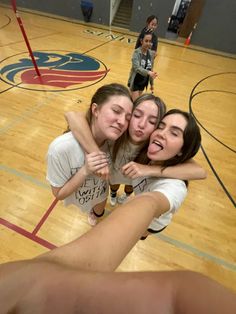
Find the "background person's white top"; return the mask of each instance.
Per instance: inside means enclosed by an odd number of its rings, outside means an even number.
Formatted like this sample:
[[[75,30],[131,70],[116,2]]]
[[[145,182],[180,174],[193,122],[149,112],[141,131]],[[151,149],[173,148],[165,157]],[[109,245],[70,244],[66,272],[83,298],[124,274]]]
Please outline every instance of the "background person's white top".
[[[158,218],[154,218],[149,226],[149,228],[153,229],[158,231],[166,226],[170,223],[173,216],[177,211],[183,202],[187,194],[187,188],[185,182],[181,180],[175,179],[148,177],[136,178],[138,179],[133,180],[133,184],[134,192],[136,195],[144,192],[148,192],[157,191],[165,195],[168,200],[170,204],[169,210]]]
[[[70,131],[58,137],[50,144],[47,155],[47,179],[53,187],[61,187],[84,165],[85,159],[85,154],[82,148],[74,137]],[[64,200],[64,204],[67,205],[73,204],[79,207],[84,211],[90,211],[96,204],[100,203],[108,197],[108,182],[94,175],[89,176],[87,176],[81,187],[80,187],[73,193]],[[102,150],[106,149],[106,144],[100,149]]]

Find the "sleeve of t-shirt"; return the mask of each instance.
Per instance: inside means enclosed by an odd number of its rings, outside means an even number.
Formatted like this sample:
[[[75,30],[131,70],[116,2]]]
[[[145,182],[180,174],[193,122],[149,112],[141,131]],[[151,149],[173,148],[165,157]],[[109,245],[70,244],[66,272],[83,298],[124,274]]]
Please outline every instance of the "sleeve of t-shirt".
[[[69,163],[65,159],[63,163],[63,155],[59,156],[56,151],[52,151],[51,152],[50,147],[47,156],[47,174],[46,178],[53,187],[61,187],[70,179],[71,175],[71,171]]]
[[[175,213],[179,208],[182,204],[184,200],[187,195],[187,188],[184,182],[185,181],[173,179],[164,179],[160,184],[159,182],[157,186],[154,190],[159,192],[165,195],[165,196],[168,200],[170,204],[170,208],[169,210],[170,212]]]

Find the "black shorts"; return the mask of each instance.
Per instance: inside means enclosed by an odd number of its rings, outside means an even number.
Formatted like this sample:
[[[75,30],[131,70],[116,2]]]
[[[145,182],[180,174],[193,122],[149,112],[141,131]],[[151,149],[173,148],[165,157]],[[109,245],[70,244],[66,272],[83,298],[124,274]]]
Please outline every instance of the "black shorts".
[[[149,80],[149,77],[145,77],[140,75],[141,74],[136,74],[136,76],[133,83],[132,90],[133,91],[142,91],[146,88],[147,88]]]
[[[143,85],[139,84],[133,84],[132,91],[144,91],[145,88],[147,88],[147,84]]]

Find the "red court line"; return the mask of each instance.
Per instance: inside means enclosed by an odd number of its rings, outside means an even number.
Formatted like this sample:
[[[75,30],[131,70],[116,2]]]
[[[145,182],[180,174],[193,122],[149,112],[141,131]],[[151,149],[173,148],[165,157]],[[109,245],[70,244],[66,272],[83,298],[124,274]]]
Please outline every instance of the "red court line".
[[[6,220],[2,218],[0,218],[0,224],[4,225],[6,227],[18,233],[35,242],[36,242],[41,245],[51,250],[57,247],[53,244],[41,238],[14,224],[13,224]]]
[[[56,205],[58,201],[59,200],[55,199],[54,200],[47,210],[43,217],[42,217],[40,221],[35,228],[32,233],[32,235],[36,235],[36,234],[39,230],[48,217],[51,212]]]

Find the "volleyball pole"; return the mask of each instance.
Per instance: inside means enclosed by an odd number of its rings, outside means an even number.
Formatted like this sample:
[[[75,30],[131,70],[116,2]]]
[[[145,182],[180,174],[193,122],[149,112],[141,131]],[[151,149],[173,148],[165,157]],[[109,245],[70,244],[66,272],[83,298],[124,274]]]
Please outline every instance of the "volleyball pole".
[[[37,74],[37,76],[41,76],[41,75],[37,66],[37,64],[33,55],[33,53],[28,40],[23,24],[21,19],[17,10],[16,1],[17,0],[11,0],[12,7],[15,14],[20,28],[25,41],[27,47],[33,64],[36,72]]]

